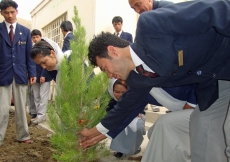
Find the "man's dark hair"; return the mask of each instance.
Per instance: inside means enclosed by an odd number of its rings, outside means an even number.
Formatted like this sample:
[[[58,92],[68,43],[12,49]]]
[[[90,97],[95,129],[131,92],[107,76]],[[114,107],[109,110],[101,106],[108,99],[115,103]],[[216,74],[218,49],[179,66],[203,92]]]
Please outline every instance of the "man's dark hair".
[[[122,25],[123,21],[122,17],[118,16],[115,16],[112,20],[112,25],[113,23],[117,23],[121,22]]]
[[[88,58],[93,66],[97,66],[96,60],[96,56],[98,56],[100,58],[106,58],[111,59],[111,58],[108,54],[108,52],[107,47],[111,45],[112,46],[122,48],[129,46],[129,42],[120,38],[120,37],[115,36],[115,35],[108,32],[102,32],[102,33],[94,37],[90,43],[88,49]]]
[[[51,54],[51,50],[54,50],[52,46],[47,42],[45,40],[41,39],[42,40],[36,43],[35,44],[31,50],[30,53],[31,58],[34,59],[36,56],[41,54],[43,56],[49,56]]]
[[[60,26],[60,28],[62,28],[65,32],[72,31],[73,31],[73,27],[71,22],[69,21],[63,21]]]
[[[31,37],[34,36],[38,35],[42,37],[42,35],[40,31],[41,30],[35,29],[33,31],[32,29],[31,36]]]
[[[4,10],[9,7],[12,7],[16,9],[18,8],[18,5],[15,1],[11,0],[2,0],[0,3],[0,9],[1,11]]]

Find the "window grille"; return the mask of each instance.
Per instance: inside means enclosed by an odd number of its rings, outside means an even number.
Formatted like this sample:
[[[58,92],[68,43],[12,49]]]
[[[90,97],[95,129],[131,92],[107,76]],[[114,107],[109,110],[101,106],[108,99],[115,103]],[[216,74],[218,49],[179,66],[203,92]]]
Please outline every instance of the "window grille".
[[[66,20],[67,15],[65,12],[64,14],[60,16],[54,20],[46,26],[42,28],[42,30],[43,36],[48,38],[52,40],[58,44],[60,48],[62,48],[63,40],[63,35],[60,28],[60,24],[64,21]]]
[[[67,15],[65,12],[64,14],[60,16],[44,27],[42,29],[43,36],[48,38],[52,40],[58,44],[60,48],[62,48],[63,42],[63,35],[60,28],[61,23],[66,20]],[[52,80],[50,85],[50,89],[49,100],[52,101],[54,100],[55,92],[56,94],[55,90],[55,87],[56,83]]]

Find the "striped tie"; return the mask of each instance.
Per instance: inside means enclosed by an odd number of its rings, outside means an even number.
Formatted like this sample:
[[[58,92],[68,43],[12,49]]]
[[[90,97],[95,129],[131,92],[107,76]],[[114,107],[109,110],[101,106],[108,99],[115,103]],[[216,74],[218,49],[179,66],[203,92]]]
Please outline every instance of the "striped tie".
[[[13,26],[14,25],[10,25],[10,30],[9,35],[11,43],[12,45],[13,43],[14,37]]]
[[[140,74],[145,76],[154,78],[160,76],[156,73],[154,73],[144,70],[144,69],[142,65],[140,65],[136,67],[136,71]]]

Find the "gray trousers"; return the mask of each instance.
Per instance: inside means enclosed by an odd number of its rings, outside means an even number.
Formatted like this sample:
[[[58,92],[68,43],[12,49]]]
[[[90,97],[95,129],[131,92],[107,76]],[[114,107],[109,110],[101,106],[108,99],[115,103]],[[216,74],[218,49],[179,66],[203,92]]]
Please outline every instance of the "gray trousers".
[[[23,141],[31,138],[28,131],[28,127],[26,115],[26,97],[27,85],[21,85],[16,83],[14,78],[12,83],[11,85],[5,86],[0,86],[0,134],[0,146],[2,145],[5,135],[7,128],[9,116],[9,110],[11,105],[11,101],[12,89],[13,87],[13,93],[15,109],[15,119],[16,127],[17,137],[19,141]]]
[[[189,128],[189,124],[190,116],[193,111],[193,109],[186,109],[188,110],[175,111],[161,116],[154,124],[149,130],[148,133],[149,142],[142,158],[141,162],[191,162],[190,151],[190,143]]]
[[[34,101],[34,96],[32,88],[33,85],[28,85],[28,90],[27,99],[27,103],[29,110],[30,114],[37,114],[36,109],[36,107]]]
[[[50,82],[45,82],[41,84],[39,83],[35,83],[32,87],[33,94],[34,98],[34,101],[36,109],[37,118],[39,118],[46,119],[47,103],[48,103],[50,88]]]
[[[143,141],[143,134],[144,136],[146,132],[145,129],[145,120],[141,119],[140,118],[137,122],[137,128],[136,132],[133,132],[131,128],[129,126],[125,127],[127,128],[127,136],[124,130],[114,138],[111,142],[110,148],[113,150],[126,154],[134,154],[138,149],[141,145]]]
[[[190,123],[191,141],[191,156],[192,162],[227,162],[230,152],[230,114],[228,113],[230,94],[230,81],[218,81],[219,85],[219,97],[207,110],[203,111],[199,111],[199,107],[197,107],[191,115]],[[226,146],[227,148],[228,157],[227,158],[226,151]]]

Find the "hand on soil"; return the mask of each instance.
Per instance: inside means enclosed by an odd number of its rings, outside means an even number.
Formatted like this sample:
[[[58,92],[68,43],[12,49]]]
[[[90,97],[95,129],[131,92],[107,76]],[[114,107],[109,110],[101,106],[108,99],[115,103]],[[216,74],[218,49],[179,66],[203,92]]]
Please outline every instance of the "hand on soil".
[[[80,142],[79,140],[80,143],[80,147],[81,145],[82,149],[84,149],[88,147],[92,146],[105,139],[106,139],[106,136],[102,134],[101,134],[99,135],[98,135],[94,137],[90,138],[88,137],[84,137],[84,136],[80,138]]]

